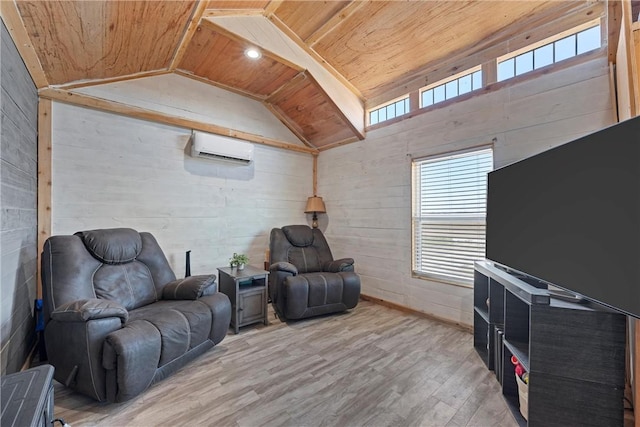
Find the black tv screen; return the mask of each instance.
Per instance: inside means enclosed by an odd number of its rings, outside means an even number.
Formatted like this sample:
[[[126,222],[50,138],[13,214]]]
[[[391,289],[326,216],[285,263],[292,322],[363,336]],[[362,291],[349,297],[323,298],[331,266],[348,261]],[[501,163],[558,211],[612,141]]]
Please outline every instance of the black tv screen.
[[[640,118],[639,116],[489,173],[488,180],[486,244],[486,256],[489,260],[573,292],[633,316],[640,318]]]

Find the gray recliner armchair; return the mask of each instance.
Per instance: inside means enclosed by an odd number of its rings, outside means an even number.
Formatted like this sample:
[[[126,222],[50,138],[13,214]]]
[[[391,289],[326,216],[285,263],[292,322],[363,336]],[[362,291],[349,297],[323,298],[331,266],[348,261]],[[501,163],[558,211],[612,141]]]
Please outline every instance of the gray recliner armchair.
[[[360,294],[360,278],[354,271],[353,258],[334,259],[324,236],[319,229],[313,229],[305,225],[291,225],[272,229],[270,236],[270,262],[269,291],[273,306],[280,319],[300,319],[330,313],[340,312],[356,307]]]
[[[55,367],[55,379],[73,389],[100,401],[121,402],[136,396],[154,383],[165,378],[221,341],[225,337],[230,323],[231,305],[226,295],[217,292],[216,276],[193,276],[177,280],[156,240],[151,234],[123,228],[79,232],[71,236],[52,236],[45,242],[42,257],[42,274],[45,327],[45,344],[49,363]]]

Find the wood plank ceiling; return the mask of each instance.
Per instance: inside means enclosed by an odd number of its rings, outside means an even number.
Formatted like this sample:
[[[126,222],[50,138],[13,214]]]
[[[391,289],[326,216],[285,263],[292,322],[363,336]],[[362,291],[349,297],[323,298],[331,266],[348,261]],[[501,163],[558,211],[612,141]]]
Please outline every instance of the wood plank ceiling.
[[[231,15],[263,15],[327,68],[332,75],[360,98],[363,108],[414,89],[411,85],[429,83],[433,75],[456,74],[457,66],[442,68],[453,58],[469,57],[487,49],[489,45],[506,41],[540,25],[572,13],[585,12],[593,1],[560,2],[551,0],[519,1],[328,1],[195,1],[119,1],[17,0],[15,5],[49,87],[64,88],[135,78],[163,72],[177,72],[261,101],[310,148],[316,149],[365,137],[330,96],[309,71],[263,49],[261,59],[249,60],[244,53],[250,42],[212,23],[207,17]]]

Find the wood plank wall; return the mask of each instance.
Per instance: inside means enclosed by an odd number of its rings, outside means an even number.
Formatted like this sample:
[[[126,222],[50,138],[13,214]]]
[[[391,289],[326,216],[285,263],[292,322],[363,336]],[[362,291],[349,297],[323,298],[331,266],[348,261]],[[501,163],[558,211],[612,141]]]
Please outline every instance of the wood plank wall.
[[[1,41],[0,81],[1,85],[0,106],[2,117],[1,127],[0,172],[1,191],[0,196],[1,221],[0,256],[1,267],[0,284],[0,375],[19,371],[35,340],[33,313],[33,302],[36,297],[37,221],[37,116],[38,100],[36,88],[3,22],[0,37]]]
[[[265,107],[262,103],[208,84],[175,74],[167,74],[150,77],[95,86],[74,89],[74,92],[85,94],[178,117],[190,119],[255,134],[293,144],[303,146],[300,140]]]
[[[54,102],[52,118],[52,234],[67,234],[82,230],[107,227],[129,227],[142,231],[150,231],[155,235],[178,276],[184,276],[184,251],[191,250],[192,274],[214,273],[217,266],[227,266],[229,257],[235,252],[249,254],[251,265],[262,266],[271,228],[282,225],[307,222],[304,211],[306,199],[312,192],[312,155],[256,145],[254,163],[248,167],[201,159],[194,159],[187,154],[190,131],[182,129],[70,105]]]
[[[356,259],[356,271],[362,275],[362,293],[377,298],[464,325],[473,323],[472,289],[411,277],[411,158],[452,151],[494,142],[494,163],[497,168],[612,124],[614,120],[610,99],[609,72],[605,50],[600,56],[554,72],[544,74],[476,96],[376,130],[369,131],[365,140],[322,152],[318,159],[318,195],[324,198],[328,213],[321,216],[320,227],[325,230],[335,257],[349,256]]]

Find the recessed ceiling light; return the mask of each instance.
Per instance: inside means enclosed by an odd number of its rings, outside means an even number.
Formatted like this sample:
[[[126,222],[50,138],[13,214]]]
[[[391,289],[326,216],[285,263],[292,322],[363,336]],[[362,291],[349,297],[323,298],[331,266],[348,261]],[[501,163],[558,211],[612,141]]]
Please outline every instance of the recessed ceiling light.
[[[245,50],[245,54],[248,58],[253,59],[257,59],[261,57],[261,54],[259,50],[255,48],[247,48],[249,49]]]

